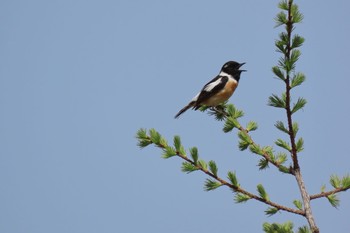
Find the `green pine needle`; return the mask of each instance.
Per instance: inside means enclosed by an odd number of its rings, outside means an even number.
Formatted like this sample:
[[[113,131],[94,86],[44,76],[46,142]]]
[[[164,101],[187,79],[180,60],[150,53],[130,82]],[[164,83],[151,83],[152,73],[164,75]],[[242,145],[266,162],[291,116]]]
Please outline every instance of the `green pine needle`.
[[[350,188],[350,175],[347,175],[343,177],[341,181],[342,187],[345,188]]]
[[[216,120],[220,121],[224,120],[227,116],[226,110],[225,110],[226,108],[225,104],[222,104],[218,105],[219,106],[209,108],[208,114],[215,117]]]
[[[289,134],[289,130],[285,127],[283,122],[282,121],[278,121],[275,123],[275,127],[281,131],[287,134]]]
[[[174,145],[176,152],[180,154],[181,155],[186,157],[186,152],[182,144],[181,145],[181,140],[179,136],[175,135],[173,141],[174,141]]]
[[[246,127],[246,130],[249,131],[254,131],[258,128],[258,124],[255,122],[252,121],[248,122],[248,123]]]
[[[221,183],[211,179],[206,179],[204,187],[205,192],[206,191],[210,191],[215,189],[223,185]]]
[[[300,210],[303,210],[303,206],[301,201],[299,200],[294,200],[293,203],[296,207],[297,208]]]
[[[289,144],[285,141],[281,139],[277,139],[275,143],[276,145],[280,147],[285,149],[290,152],[291,150],[291,148]]]
[[[272,160],[276,159],[275,158],[273,152],[273,148],[270,146],[264,146],[263,149],[263,153],[267,154],[271,159]]]
[[[269,97],[268,104],[270,106],[271,106],[279,108],[284,108],[286,107],[286,103],[284,99],[277,96],[278,95],[273,94]]]
[[[299,130],[299,127],[297,122],[293,122],[292,127],[294,136],[296,136]]]
[[[248,143],[249,144],[253,143],[252,142],[251,139],[247,133],[248,132],[243,131],[239,131],[238,134],[239,139]]]
[[[283,12],[279,12],[281,13],[278,13],[275,19],[276,23],[275,27],[278,27],[282,25],[287,23],[288,22],[287,15]]]
[[[288,33],[286,32],[283,32],[279,33],[280,44],[281,43],[285,46],[287,46],[289,41]]]
[[[278,66],[274,66],[272,69],[273,73],[280,79],[284,81],[285,80],[285,76],[283,72]],[[282,44],[282,48],[280,44],[276,44],[276,46],[279,50],[283,50],[280,52],[284,52],[284,48]]]
[[[288,11],[289,8],[288,3],[286,0],[282,0],[284,1],[280,1],[278,5],[278,9],[279,8],[283,10]]]
[[[226,111],[229,117],[231,116],[232,117],[235,119],[239,118],[243,116],[244,116],[244,112],[242,110],[238,110],[233,104],[227,104],[226,107]]]
[[[292,66],[291,69],[292,71],[295,67],[295,63],[299,60],[301,53],[301,51],[297,49],[293,49],[291,55],[290,59],[291,65]]]
[[[227,133],[231,131],[235,128],[239,128],[240,126],[240,125],[236,119],[231,116],[229,116],[226,120],[224,125],[223,130],[226,134]]]
[[[178,151],[179,154],[185,157],[187,157],[185,148],[181,145]]]
[[[286,71],[287,71],[285,67],[285,65],[287,61],[284,57],[280,57],[278,61],[278,66],[282,68]]]
[[[304,44],[305,39],[297,34],[295,34],[292,39],[291,49],[292,47],[292,49],[302,46],[303,42]]]
[[[259,184],[258,186],[257,184],[257,191],[258,191],[261,198],[265,200],[269,200],[269,197],[267,193],[262,185],[263,184]]]
[[[275,223],[269,224],[271,223],[264,223],[263,225],[263,229],[265,233],[293,233],[293,223],[289,221],[288,222],[281,224]]]
[[[240,150],[242,151],[247,149],[250,144],[251,146],[252,142],[248,134],[244,131],[239,131],[238,134],[239,140],[240,138],[239,144],[239,146],[238,144]]]
[[[246,150],[249,146],[250,144],[245,141],[241,140],[241,142],[240,140],[238,146],[241,151],[242,151]]]
[[[273,207],[269,207],[264,211],[266,215],[271,216],[275,214],[280,210],[278,209]]]
[[[269,163],[267,159],[264,158],[260,159],[260,160],[258,164],[259,170],[263,170],[269,167]]]
[[[197,165],[198,161],[198,149],[195,147],[193,147],[189,149],[191,156],[192,159],[195,165]]]
[[[290,83],[291,89],[302,84],[305,80],[305,75],[299,72],[296,74],[295,74],[291,80],[291,85]]]
[[[303,13],[302,15],[299,11],[298,5],[294,4],[293,3],[291,10],[291,14],[293,17],[292,19],[293,23],[298,23],[302,22],[303,18],[304,18]]]
[[[141,128],[137,131],[136,136],[136,138],[139,139],[146,139],[148,138],[147,134],[147,130],[143,128]]]
[[[236,110],[233,116],[236,120],[237,119],[244,116],[244,112],[241,110]]]
[[[304,107],[305,106],[307,102],[306,99],[305,99],[301,97],[300,96],[295,104],[294,104],[292,109],[291,112],[293,114]]]
[[[233,117],[235,112],[236,112],[236,109],[234,105],[232,104],[228,104],[226,107],[226,112],[227,112],[229,116]]]
[[[197,109],[202,112],[203,112],[210,108],[210,106],[203,105],[199,107],[201,108]]]
[[[209,168],[213,175],[217,177],[217,175],[218,169],[216,164],[215,161],[212,160],[208,162]]]
[[[244,203],[251,199],[250,197],[244,194],[238,193],[236,193],[234,199],[235,202],[238,203]]]
[[[296,12],[293,18],[294,19],[294,23],[298,23],[302,22],[303,18],[304,18],[303,14],[302,14],[298,12],[297,14]]]
[[[261,148],[258,144],[252,143],[254,144],[250,144],[249,148],[252,153],[261,155],[263,154],[263,150]]]
[[[199,158],[198,163],[197,165],[205,171],[209,170],[208,169],[208,166],[206,162],[204,160],[200,159]]]
[[[138,141],[137,146],[141,148],[141,149],[148,146],[148,145],[152,144],[152,142],[148,136],[147,134],[147,130],[142,128],[138,130],[136,134],[136,137]]]
[[[290,168],[283,166],[279,166],[279,171],[283,173],[290,174],[291,173]]]
[[[296,144],[296,148],[297,152],[300,152],[304,150],[304,141],[302,137],[301,137],[297,140]]]
[[[330,180],[330,184],[335,188],[340,188],[342,186],[341,183],[341,179],[336,175],[331,175]]]
[[[172,157],[176,155],[176,152],[174,148],[169,146],[168,146],[163,149],[162,158],[167,159]]]
[[[179,151],[181,146],[181,141],[180,136],[176,135],[175,137],[174,135],[174,141],[173,139],[174,143],[174,146],[177,151]]]
[[[231,184],[235,187],[239,187],[239,185],[235,172],[229,171],[227,175],[228,179],[229,179]]]
[[[327,198],[331,205],[336,208],[339,206],[340,202],[340,201],[337,195],[336,194],[332,194],[328,196],[327,197]]]
[[[190,173],[198,170],[198,168],[194,165],[188,162],[184,162],[183,161],[182,166],[181,168],[182,172]]]
[[[159,142],[160,147],[162,147],[163,148],[168,146],[167,140],[162,136],[161,135]]]
[[[298,233],[311,233],[311,232],[307,226],[303,226],[298,228]]]
[[[290,73],[294,68],[295,70],[295,63],[296,61],[291,58],[293,57],[289,58],[286,57],[284,60],[283,58],[284,62],[282,67],[285,69],[286,73]],[[293,51],[292,52],[293,54]]]
[[[286,162],[287,160],[287,154],[282,152],[279,152],[276,157],[276,161],[278,164],[282,164]]]
[[[156,130],[152,128],[152,129],[149,130],[149,133],[151,141],[158,146],[160,145],[160,142],[161,136]]]
[[[286,48],[287,48],[285,43],[283,41],[277,40],[275,43],[276,49],[277,47],[276,52],[278,52],[284,54],[285,54],[286,50]],[[281,78],[282,76],[276,74],[278,78],[280,78],[281,80],[285,80],[284,78],[282,79]]]
[[[152,144],[152,141],[150,140],[139,140],[139,143],[138,141],[137,146],[141,148],[141,149],[146,147],[151,144]]]

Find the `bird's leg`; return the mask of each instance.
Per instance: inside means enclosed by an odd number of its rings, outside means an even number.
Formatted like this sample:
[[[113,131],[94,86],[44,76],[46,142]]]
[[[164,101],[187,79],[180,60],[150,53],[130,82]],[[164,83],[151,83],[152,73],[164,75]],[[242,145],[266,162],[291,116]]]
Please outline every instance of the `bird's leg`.
[[[214,107],[209,108],[211,109],[211,110],[224,116],[227,117],[227,114],[223,106],[222,105],[218,105]]]

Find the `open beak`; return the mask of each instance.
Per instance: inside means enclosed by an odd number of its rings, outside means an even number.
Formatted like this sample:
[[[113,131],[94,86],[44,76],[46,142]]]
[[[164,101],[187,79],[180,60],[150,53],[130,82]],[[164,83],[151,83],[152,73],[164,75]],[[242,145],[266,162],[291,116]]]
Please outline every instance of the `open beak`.
[[[239,68],[245,64],[247,63],[244,62],[240,64],[239,67]],[[246,72],[248,70],[239,70],[242,72]]]

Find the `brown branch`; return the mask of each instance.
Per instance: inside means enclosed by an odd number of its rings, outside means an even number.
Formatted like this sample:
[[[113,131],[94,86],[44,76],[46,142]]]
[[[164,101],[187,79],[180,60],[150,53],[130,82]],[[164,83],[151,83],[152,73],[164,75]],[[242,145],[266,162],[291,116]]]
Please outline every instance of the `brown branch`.
[[[267,153],[261,153],[263,154],[258,154],[265,158],[268,162],[272,164],[277,168],[281,170],[286,170],[284,166],[277,162],[271,159],[270,155]],[[255,142],[249,134],[249,131],[241,126],[237,129],[247,134],[250,140],[254,146],[258,146],[257,142],[256,144]],[[212,108],[211,109],[212,111],[218,113],[218,114],[222,114],[226,118],[230,116],[224,109]],[[292,169],[289,169],[289,173],[287,174],[291,174],[293,173]],[[212,114],[210,113],[210,115],[214,115]]]
[[[300,215],[305,216],[305,212],[303,211],[287,207],[271,201],[267,200],[264,199],[252,193],[251,193],[240,187],[237,187],[217,176],[216,176],[208,170],[207,170],[196,164],[190,159],[188,157],[177,152],[176,155],[189,163],[193,165],[199,170],[213,178],[218,181],[223,185],[228,187],[235,191],[246,195],[253,199],[271,206],[277,208],[278,210],[282,210],[288,212]]]
[[[304,205],[305,212],[305,216],[309,224],[310,228],[313,233],[319,233],[319,230],[316,224],[311,210],[310,201],[310,197],[307,192],[302,176],[299,164],[298,162],[297,151],[295,140],[295,136],[293,128],[292,113],[290,105],[291,100],[290,93],[291,89],[290,82],[290,73],[289,75],[290,70],[286,70],[286,77],[285,81],[286,87],[286,112],[288,124],[288,128],[292,150],[291,151],[291,155],[293,162],[293,168],[295,177],[301,194]],[[291,50],[292,52],[291,43],[293,27],[292,9],[293,1],[289,0],[288,3],[288,17],[287,21],[286,26],[288,41],[286,49],[285,59],[286,61],[291,59]]]
[[[291,99],[290,94],[291,87],[290,86],[290,78],[289,71],[287,71],[286,76],[285,82],[286,86],[286,112],[288,124],[288,128],[290,139],[292,149],[291,150],[291,154],[293,162],[293,166],[294,170],[295,170],[299,169],[299,165],[297,156],[297,152],[294,133],[293,128],[292,114],[290,106]],[[291,13],[292,1],[289,1],[288,20],[286,27],[288,38],[288,42],[286,50],[287,51],[285,55],[285,60],[290,60],[291,52],[292,48],[291,47],[291,36],[293,28],[293,23]]]
[[[277,209],[296,214],[303,216],[305,216],[305,211],[300,210],[287,207],[271,201],[260,197],[238,186],[236,186],[213,174],[213,173],[199,165],[190,159],[185,155],[182,154],[178,151],[176,151],[174,155],[175,155],[196,167],[199,170],[218,181],[223,185],[228,187],[234,191],[239,193],[244,194],[251,198],[268,205],[276,208]],[[151,137],[147,136],[146,138],[142,138],[142,140],[146,140],[155,145],[165,151],[168,146],[167,143],[163,144],[160,142],[156,142],[152,141]]]
[[[266,153],[258,154],[265,158],[268,162],[272,164],[279,169],[283,170],[284,166],[271,159],[270,155],[269,154],[265,152]],[[244,129],[243,127],[239,127],[238,129],[243,132],[246,132],[248,136],[252,143],[252,145],[257,146],[259,145],[257,144],[256,144],[252,138],[248,133],[249,133],[248,130]],[[287,174],[292,174],[292,170],[290,169],[289,168],[289,173]]]
[[[310,195],[310,200],[316,199],[329,196],[330,195],[340,192],[347,191],[349,188],[350,190],[350,187],[346,187],[348,188],[336,188],[333,190],[325,192],[322,192],[318,194]]]

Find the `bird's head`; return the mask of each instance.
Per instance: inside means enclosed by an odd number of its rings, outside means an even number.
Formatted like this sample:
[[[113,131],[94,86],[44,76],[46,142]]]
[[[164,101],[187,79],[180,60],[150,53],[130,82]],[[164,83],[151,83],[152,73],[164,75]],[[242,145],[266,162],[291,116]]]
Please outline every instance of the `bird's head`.
[[[223,65],[223,66],[221,70],[222,71],[224,72],[232,75],[238,71],[241,71],[242,72],[247,70],[239,70],[241,66],[242,66],[246,63],[240,63],[233,61],[229,61],[227,62]]]
[[[238,82],[240,78],[240,74],[243,72],[246,72],[246,70],[242,70],[239,68],[245,64],[246,63],[239,63],[235,61],[229,61],[225,63],[222,68],[221,71],[233,76]]]

